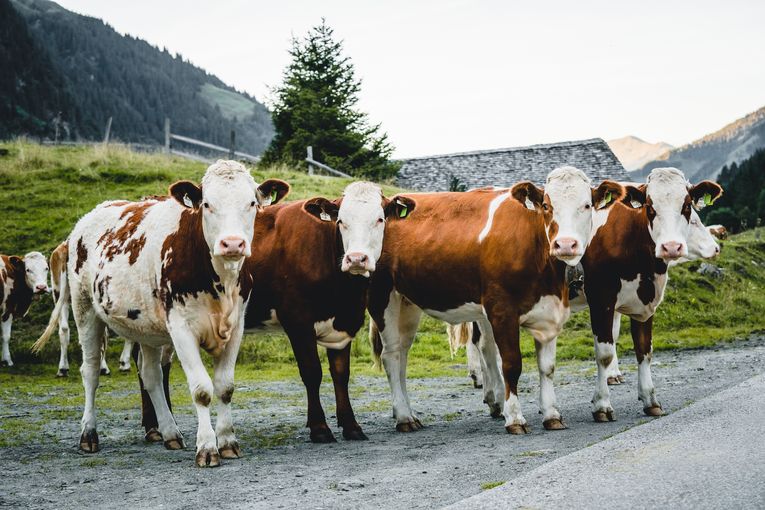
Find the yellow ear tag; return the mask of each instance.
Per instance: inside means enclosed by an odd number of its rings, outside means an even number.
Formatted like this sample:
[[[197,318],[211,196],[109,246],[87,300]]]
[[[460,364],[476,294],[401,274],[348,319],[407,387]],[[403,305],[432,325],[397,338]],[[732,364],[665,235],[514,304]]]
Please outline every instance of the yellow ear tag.
[[[703,202],[705,206],[707,206],[711,205],[714,201],[715,200],[712,200],[711,194],[708,193],[703,196]]]
[[[612,194],[609,190],[604,196],[603,200],[601,202],[598,207],[600,209],[604,208],[604,207],[612,201]]]

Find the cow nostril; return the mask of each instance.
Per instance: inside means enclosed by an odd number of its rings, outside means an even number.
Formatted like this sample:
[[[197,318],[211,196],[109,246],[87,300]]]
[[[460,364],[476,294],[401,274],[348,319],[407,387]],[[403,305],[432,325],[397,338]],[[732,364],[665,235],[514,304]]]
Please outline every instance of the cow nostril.
[[[367,255],[362,255],[359,259],[362,263],[366,262],[368,259]]]

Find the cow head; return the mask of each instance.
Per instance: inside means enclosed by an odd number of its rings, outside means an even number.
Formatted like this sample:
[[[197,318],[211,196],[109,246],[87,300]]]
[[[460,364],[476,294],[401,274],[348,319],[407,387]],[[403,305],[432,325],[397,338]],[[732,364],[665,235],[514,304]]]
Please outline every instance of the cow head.
[[[712,258],[716,256],[720,253],[720,247],[716,239],[709,229],[702,222],[695,209],[691,211],[690,224],[688,239],[688,253],[686,257],[689,260],[695,260],[701,258]]]
[[[591,181],[583,171],[570,166],[554,169],[547,177],[541,207],[546,219],[547,234],[550,245],[550,255],[572,266],[578,265],[593,234],[593,218],[595,214],[604,213],[624,195],[624,188],[614,181],[604,181],[596,188],[591,188]]]
[[[644,207],[648,221],[648,229],[655,246],[655,256],[668,262],[682,258],[689,258],[689,245],[692,228],[691,220],[694,206],[701,207],[713,203],[722,193],[722,188],[717,184],[710,181],[704,181],[696,185],[689,184],[681,171],[676,168],[656,168],[648,175],[647,184],[636,186],[627,186],[628,200],[635,206]]]
[[[341,271],[368,277],[375,269],[381,254],[385,224],[388,219],[400,220],[407,217],[414,208],[414,201],[407,197],[397,196],[390,200],[384,197],[379,186],[368,182],[356,182],[347,186],[340,200],[330,201],[321,197],[308,200],[304,205],[305,211],[322,221],[335,221],[341,238],[344,252],[340,264]]]
[[[277,202],[289,193],[289,185],[281,180],[269,179],[258,186],[244,165],[235,161],[218,160],[207,169],[200,187],[189,181],[178,181],[170,187],[170,194],[185,207],[201,211],[203,235],[212,255],[233,261],[242,259],[251,254],[251,247],[254,231],[254,221],[259,207],[266,206]]]
[[[23,271],[26,285],[35,294],[42,294],[48,292],[48,264],[46,259],[40,252],[30,252],[21,259],[18,257],[11,257],[11,262],[15,267],[16,271]]]

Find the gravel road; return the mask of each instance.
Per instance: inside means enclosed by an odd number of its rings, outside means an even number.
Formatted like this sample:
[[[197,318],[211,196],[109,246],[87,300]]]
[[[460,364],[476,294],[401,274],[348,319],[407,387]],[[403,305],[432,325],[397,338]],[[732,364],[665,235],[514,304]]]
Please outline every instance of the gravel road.
[[[87,456],[78,452],[79,420],[60,421],[44,434],[54,439],[0,449],[4,462],[0,493],[0,505],[39,508],[182,508],[205,503],[220,508],[260,507],[267,508],[375,508],[386,507],[429,508],[447,505],[481,492],[483,484],[509,481],[564,455],[580,450],[649,420],[637,399],[635,361],[625,356],[621,363],[628,382],[611,388],[617,421],[600,425],[592,422],[589,403],[595,383],[594,363],[570,363],[556,369],[556,387],[559,406],[570,429],[557,432],[544,432],[536,407],[537,377],[534,365],[527,364],[520,386],[524,413],[533,430],[528,436],[511,436],[505,433],[502,421],[490,418],[479,389],[474,391],[461,366],[455,366],[455,377],[410,380],[410,397],[426,428],[410,434],[396,433],[390,411],[388,386],[384,377],[355,377],[350,390],[359,420],[370,440],[366,442],[345,442],[337,430],[338,444],[311,445],[304,424],[303,385],[298,381],[239,384],[236,391],[259,395],[236,409],[234,419],[245,458],[224,463],[219,469],[204,470],[193,467],[193,447],[171,453],[160,445],[143,443],[136,410],[100,412],[99,429],[103,451]],[[711,349],[655,353],[653,373],[659,399],[671,414],[692,402],[724,390],[765,371],[765,337],[759,336]],[[193,445],[196,421],[189,410],[178,410],[177,419],[189,445]],[[27,401],[3,402],[0,414],[36,410]],[[328,413],[333,412],[331,386],[326,380],[323,397]]]

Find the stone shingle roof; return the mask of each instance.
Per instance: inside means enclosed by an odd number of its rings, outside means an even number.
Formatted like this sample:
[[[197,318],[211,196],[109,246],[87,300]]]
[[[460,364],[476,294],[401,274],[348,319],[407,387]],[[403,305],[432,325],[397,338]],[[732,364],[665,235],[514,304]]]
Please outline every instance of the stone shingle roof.
[[[396,184],[401,187],[421,191],[447,191],[453,175],[469,188],[493,185],[501,187],[510,186],[520,181],[528,180],[542,186],[548,173],[559,166],[572,165],[584,171],[596,183],[608,178],[619,181],[631,181],[630,177],[606,143],[599,138],[585,140],[535,145],[524,147],[468,152],[402,160],[402,166],[397,175]]]

